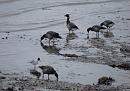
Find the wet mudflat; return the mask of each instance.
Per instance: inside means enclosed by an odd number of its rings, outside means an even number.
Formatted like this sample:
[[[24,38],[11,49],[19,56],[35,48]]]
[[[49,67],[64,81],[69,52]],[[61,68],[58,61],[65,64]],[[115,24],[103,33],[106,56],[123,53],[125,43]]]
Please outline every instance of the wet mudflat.
[[[28,91],[37,90],[43,91],[43,89],[68,90],[76,91],[77,89],[87,91],[100,91],[104,89],[108,89],[111,91],[121,91],[124,89],[129,89],[130,85],[130,73],[129,69],[130,65],[130,55],[129,51],[130,41],[130,30],[129,10],[130,6],[129,4],[129,0],[119,1],[121,0],[108,1],[103,0],[97,1],[98,0],[90,1],[82,1],[74,0],[60,1],[56,0],[52,1],[45,1],[41,0],[37,1],[33,0],[8,0],[4,1],[1,0],[0,5],[0,51],[0,76],[6,77],[6,79],[0,79],[1,84],[0,85],[1,88],[12,86],[16,83],[15,87],[19,88],[24,87],[24,90]],[[50,65],[54,67],[59,75],[59,80],[57,83],[55,76],[50,76],[51,81],[47,82],[47,77],[46,75],[43,81],[42,76],[35,84],[36,78],[30,74],[28,70],[33,69],[33,65],[28,62],[38,59],[38,57],[42,59],[37,66],[37,70],[41,71],[38,67],[40,65]],[[90,32],[89,39],[87,35],[87,28],[96,24],[98,24],[107,19],[113,20],[115,22],[115,26],[112,27],[108,33],[107,30],[100,31],[100,39],[95,38],[96,36],[95,32]],[[49,30],[57,32],[62,36],[62,39],[56,40],[54,46],[48,46],[48,40],[44,40],[40,44],[40,37]],[[66,18],[63,16],[67,13],[71,13],[71,20],[81,29],[69,34],[65,24]],[[115,79],[111,86],[101,86],[97,85],[98,79],[103,76],[111,77]],[[28,82],[27,86],[23,86]]]

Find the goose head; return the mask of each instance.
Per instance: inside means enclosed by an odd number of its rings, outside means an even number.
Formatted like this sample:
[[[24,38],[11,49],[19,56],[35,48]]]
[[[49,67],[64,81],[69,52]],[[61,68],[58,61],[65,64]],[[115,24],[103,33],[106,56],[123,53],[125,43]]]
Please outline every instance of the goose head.
[[[89,27],[87,30],[88,34],[90,33],[88,32],[92,30],[92,27]]]
[[[65,17],[70,18],[70,14],[66,14]]]
[[[56,71],[55,75],[57,79],[58,82],[58,75]]]

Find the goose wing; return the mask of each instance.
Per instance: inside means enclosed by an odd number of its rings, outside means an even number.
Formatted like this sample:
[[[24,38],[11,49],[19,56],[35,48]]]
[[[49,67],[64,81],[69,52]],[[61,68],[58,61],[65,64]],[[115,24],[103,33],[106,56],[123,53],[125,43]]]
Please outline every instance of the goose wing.
[[[93,29],[91,30],[96,32],[100,30],[101,26],[97,25],[95,25],[91,28]]]
[[[106,20],[105,22],[104,20],[104,25],[107,25],[115,23],[110,20]]]
[[[61,35],[60,37],[59,33],[52,31],[48,31],[46,34],[48,38],[61,38]]]
[[[74,30],[79,29],[73,22],[68,22],[70,23],[66,26],[71,30]]]
[[[44,74],[54,74],[56,72],[53,67],[49,66],[44,66],[42,70]]]

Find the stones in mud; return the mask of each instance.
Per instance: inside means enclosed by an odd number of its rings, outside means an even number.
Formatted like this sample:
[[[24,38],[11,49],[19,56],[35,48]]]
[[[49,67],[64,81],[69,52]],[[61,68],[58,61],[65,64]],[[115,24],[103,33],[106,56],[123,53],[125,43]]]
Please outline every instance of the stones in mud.
[[[119,51],[124,52],[130,53],[130,46],[122,46],[123,47],[119,49],[121,50]]]
[[[23,91],[24,89],[25,88],[21,87],[10,86],[8,87],[4,87],[1,89],[0,90],[1,91]]]
[[[115,81],[113,78],[104,76],[98,79],[98,85],[111,85],[113,81]]]
[[[97,47],[98,48],[103,48],[105,44],[105,40],[104,40],[100,38],[96,39],[98,38],[93,38],[89,40],[92,45]]]
[[[80,57],[78,55],[74,54],[59,54],[66,57]]]
[[[128,20],[130,20],[130,18],[125,19]]]
[[[8,37],[4,37],[1,39],[8,39]]]
[[[17,89],[23,91],[24,89],[24,87],[22,86]]]
[[[2,79],[6,79],[6,77],[2,76],[0,76],[0,81]]]
[[[130,70],[130,63],[123,63],[116,66],[116,67],[127,70]]]
[[[109,38],[114,37],[114,34],[111,32],[103,32],[103,34],[105,38]]]
[[[6,87],[8,88],[3,88],[2,91],[14,91],[18,91],[14,89],[16,88],[12,87]]]
[[[125,70],[130,70],[130,63],[123,63],[119,65],[116,67],[127,69]]]
[[[130,63],[122,63],[118,64],[114,64],[108,65],[114,68],[116,67],[120,69],[129,70],[130,70]]]

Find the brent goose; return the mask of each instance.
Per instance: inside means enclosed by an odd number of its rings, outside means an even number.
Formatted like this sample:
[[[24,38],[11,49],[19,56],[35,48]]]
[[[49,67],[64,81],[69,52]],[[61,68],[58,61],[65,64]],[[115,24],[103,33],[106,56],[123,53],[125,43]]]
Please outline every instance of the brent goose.
[[[54,74],[56,77],[58,82],[58,75],[56,71],[53,67],[49,66],[39,66],[40,70],[41,69],[43,73],[43,77],[44,79],[44,74],[48,74],[48,79],[49,81],[49,76],[50,74]]]
[[[110,20],[106,20],[100,24],[100,26],[104,26],[103,25],[107,27],[108,28],[110,28],[114,25],[116,24],[112,21]]]
[[[37,77],[37,79],[39,79],[41,75],[41,73],[36,70],[30,70],[30,74],[32,74],[32,75]]]
[[[99,31],[102,29],[106,29],[106,28],[99,25],[95,25],[93,26],[88,28],[87,31],[89,35],[89,31],[93,31],[96,32],[96,37],[99,38]]]
[[[70,16],[71,15],[67,14],[64,16],[68,18],[67,19],[66,24],[69,31],[69,32],[72,31],[72,32],[78,29],[79,29],[74,23],[70,22],[69,18],[70,20]]]
[[[53,44],[54,42],[55,37],[56,38],[60,38],[61,40],[61,36],[59,35],[60,34],[53,31],[49,31],[41,37],[41,42],[44,38],[48,38],[49,40],[49,44],[50,46],[50,42],[53,38]]]

